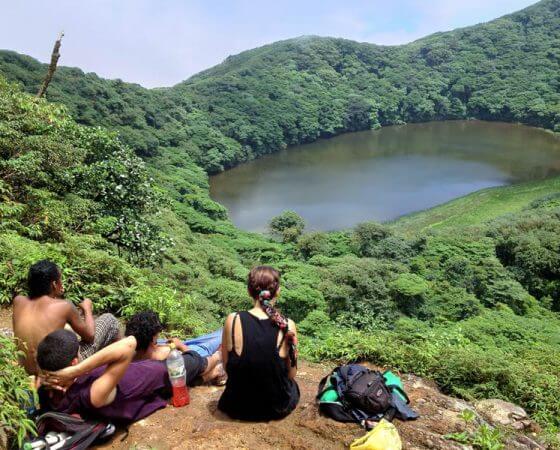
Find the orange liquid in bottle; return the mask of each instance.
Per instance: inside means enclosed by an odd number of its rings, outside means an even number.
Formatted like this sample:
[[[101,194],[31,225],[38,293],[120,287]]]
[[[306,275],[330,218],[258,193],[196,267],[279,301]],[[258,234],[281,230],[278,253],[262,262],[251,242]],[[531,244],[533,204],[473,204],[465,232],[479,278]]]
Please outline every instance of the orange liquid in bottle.
[[[175,387],[174,385],[172,388],[173,395],[172,398],[172,403],[174,407],[180,407],[190,404],[190,399],[189,392],[187,386]]]

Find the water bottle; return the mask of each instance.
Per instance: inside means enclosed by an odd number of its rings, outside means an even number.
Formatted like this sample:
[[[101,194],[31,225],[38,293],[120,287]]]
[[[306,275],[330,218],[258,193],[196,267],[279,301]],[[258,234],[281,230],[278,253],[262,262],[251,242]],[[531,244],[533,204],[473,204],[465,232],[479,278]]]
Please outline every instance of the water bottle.
[[[188,389],[186,385],[186,374],[184,360],[181,353],[176,349],[174,344],[170,344],[170,352],[167,358],[166,363],[173,393],[172,398],[172,403],[174,407],[181,407],[187,405],[190,401]]]

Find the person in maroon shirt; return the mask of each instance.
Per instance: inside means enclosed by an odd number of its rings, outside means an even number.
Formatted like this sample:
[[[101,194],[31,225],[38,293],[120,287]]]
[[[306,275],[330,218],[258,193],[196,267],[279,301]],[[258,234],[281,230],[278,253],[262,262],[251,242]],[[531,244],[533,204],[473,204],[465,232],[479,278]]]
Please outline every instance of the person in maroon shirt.
[[[133,361],[136,353],[137,341],[134,336],[129,336],[106,347],[83,361],[79,361],[78,356],[79,343],[75,334],[67,330],[58,330],[47,335],[39,345],[37,351],[37,362],[41,370],[42,385],[39,391],[41,407],[48,410],[110,420],[114,422],[130,422],[139,420],[166,406],[171,393],[171,389],[165,361],[147,360]],[[187,383],[192,385],[194,381],[212,369],[208,366],[209,360],[193,352],[185,352],[184,355]]]

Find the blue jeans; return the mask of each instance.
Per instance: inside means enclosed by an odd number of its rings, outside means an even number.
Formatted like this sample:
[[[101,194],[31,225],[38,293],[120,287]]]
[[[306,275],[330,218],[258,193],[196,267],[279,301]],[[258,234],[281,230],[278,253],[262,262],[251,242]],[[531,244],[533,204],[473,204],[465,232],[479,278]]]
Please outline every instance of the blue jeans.
[[[200,356],[205,357],[210,356],[215,353],[218,349],[222,342],[222,327],[214,332],[194,338],[184,341],[184,343],[188,346],[190,350],[197,352]]]
[[[189,350],[194,351],[204,358],[210,356],[216,352],[221,344],[222,338],[222,329],[220,328],[214,332],[190,339],[183,341],[189,348]],[[164,343],[167,341],[164,339],[160,339],[157,343]]]

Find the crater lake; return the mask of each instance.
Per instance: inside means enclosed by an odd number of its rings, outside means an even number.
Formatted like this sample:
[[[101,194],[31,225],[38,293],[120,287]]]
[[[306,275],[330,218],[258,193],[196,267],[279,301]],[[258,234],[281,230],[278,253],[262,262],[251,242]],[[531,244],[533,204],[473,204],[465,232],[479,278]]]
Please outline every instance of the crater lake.
[[[210,178],[211,197],[228,208],[230,218],[240,228],[252,231],[265,231],[271,218],[286,210],[293,210],[305,218],[307,230],[332,230],[348,228],[365,221],[388,221],[413,212],[429,208],[480,189],[546,178],[560,173],[560,139],[552,133],[522,125],[497,122],[471,121],[443,121],[386,127],[380,129],[345,134],[290,148],[246,163]]]

